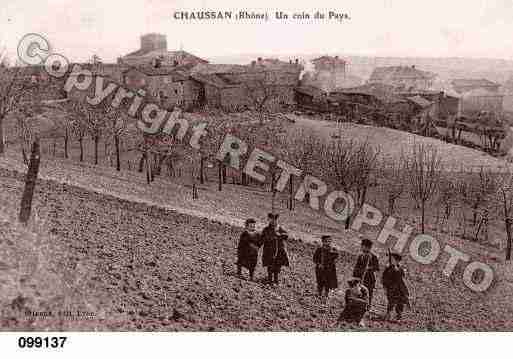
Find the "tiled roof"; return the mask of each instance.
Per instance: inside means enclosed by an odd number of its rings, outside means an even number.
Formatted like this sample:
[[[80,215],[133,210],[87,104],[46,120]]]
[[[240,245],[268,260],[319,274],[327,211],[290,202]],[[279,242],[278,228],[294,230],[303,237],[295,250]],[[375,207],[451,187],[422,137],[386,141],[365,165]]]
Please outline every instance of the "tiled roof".
[[[423,108],[428,107],[432,105],[432,102],[418,95],[415,96],[406,98],[409,100],[414,103]]]
[[[466,98],[473,97],[499,97],[503,96],[502,94],[484,89],[485,88],[477,88],[464,93],[462,97]]]
[[[393,80],[404,79],[430,79],[435,78],[436,74],[430,72],[419,70],[414,67],[406,66],[391,66],[387,67],[376,67],[369,78],[369,82],[385,82]]]
[[[455,79],[451,82],[453,86],[458,87],[494,87],[499,86],[498,84],[486,79]]]
[[[326,92],[316,87],[308,85],[303,85],[296,87],[295,90],[300,93],[308,95],[313,97],[317,97],[320,96]]]
[[[217,74],[207,74],[201,73],[197,72],[199,73],[192,73],[191,76],[193,79],[201,83],[206,84],[213,86],[217,88],[225,88],[235,86],[235,85],[230,83]]]
[[[191,73],[212,74],[221,74],[226,73],[224,74],[237,73],[243,73],[251,71],[251,66],[244,65],[224,64],[205,64],[201,63],[203,64],[198,64],[191,69]]]
[[[162,66],[157,68],[153,66],[139,66],[135,67],[132,67],[124,71],[124,73],[131,71],[139,71],[144,74],[148,76],[163,76],[174,75],[172,76],[177,79],[174,81],[185,81],[188,77],[188,73],[184,69],[180,69],[176,67],[172,66]]]
[[[181,64],[186,63],[194,63],[192,64],[201,63],[208,63],[208,61],[199,57],[182,50],[177,51],[157,50],[153,50],[149,51],[140,49],[136,51],[122,57],[121,61],[125,60],[127,61],[131,59],[142,58],[152,59],[154,58],[163,57],[167,62],[171,62],[176,61]]]
[[[326,63],[326,62],[333,63],[346,63],[346,61],[341,58],[332,56],[327,56],[325,55],[311,60],[312,63],[321,63],[319,62]]]

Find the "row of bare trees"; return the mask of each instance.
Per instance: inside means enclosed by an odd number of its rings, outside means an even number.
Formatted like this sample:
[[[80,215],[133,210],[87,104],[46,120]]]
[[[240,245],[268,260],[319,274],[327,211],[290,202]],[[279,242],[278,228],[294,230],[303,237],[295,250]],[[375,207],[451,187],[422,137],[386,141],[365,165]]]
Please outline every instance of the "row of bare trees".
[[[425,233],[429,228],[436,231],[447,231],[454,235],[477,241],[484,237],[488,239],[489,229],[495,229],[505,234],[505,251],[507,260],[511,260],[512,244],[513,186],[513,172],[499,173],[485,167],[475,170],[463,169],[457,172],[444,170],[441,153],[434,147],[420,143],[414,143],[409,151],[401,154],[398,158],[392,159],[381,156],[380,149],[371,145],[368,141],[361,141],[337,139],[327,144],[320,141],[317,135],[300,132],[288,140],[288,151],[285,155],[290,162],[330,184],[351,194],[355,202],[354,211],[346,223],[346,229],[365,201],[372,203],[383,202],[388,215],[406,216],[410,213],[418,213],[419,232]],[[397,205],[400,200],[408,208],[400,210]]]

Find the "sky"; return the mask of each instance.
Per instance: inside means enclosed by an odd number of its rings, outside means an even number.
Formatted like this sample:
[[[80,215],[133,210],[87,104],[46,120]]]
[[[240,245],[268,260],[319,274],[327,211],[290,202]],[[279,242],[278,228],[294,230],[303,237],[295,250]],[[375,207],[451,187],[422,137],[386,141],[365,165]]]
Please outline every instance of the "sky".
[[[47,38],[53,50],[74,61],[84,61],[96,53],[106,62],[112,62],[118,57],[138,49],[141,34],[155,32],[167,34],[168,49],[183,49],[205,58],[243,53],[288,54],[349,54],[356,55],[422,57],[465,57],[513,59],[513,0],[321,0],[302,2],[295,0],[260,0],[256,1],[226,0],[133,0],[129,1],[109,0],[1,0],[0,17],[0,51],[4,46],[12,58],[18,42],[26,33],[39,33]],[[342,22],[305,20],[233,21],[185,22],[173,19],[173,12],[182,11],[267,11],[272,18],[275,11],[296,12],[332,11],[349,14],[350,19]]]

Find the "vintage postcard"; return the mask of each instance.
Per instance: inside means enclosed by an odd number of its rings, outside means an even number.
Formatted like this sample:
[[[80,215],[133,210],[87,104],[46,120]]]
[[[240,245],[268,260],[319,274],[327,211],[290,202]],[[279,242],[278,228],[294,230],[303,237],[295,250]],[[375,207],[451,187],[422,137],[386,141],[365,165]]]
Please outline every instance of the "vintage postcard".
[[[504,0],[432,1],[383,0],[363,1],[206,1],[141,0],[137,1],[43,0],[37,2],[4,0],[0,6],[0,332],[63,332],[63,337],[22,336],[16,344],[21,348],[65,347],[66,332],[355,332],[513,331],[513,129],[513,2]]]

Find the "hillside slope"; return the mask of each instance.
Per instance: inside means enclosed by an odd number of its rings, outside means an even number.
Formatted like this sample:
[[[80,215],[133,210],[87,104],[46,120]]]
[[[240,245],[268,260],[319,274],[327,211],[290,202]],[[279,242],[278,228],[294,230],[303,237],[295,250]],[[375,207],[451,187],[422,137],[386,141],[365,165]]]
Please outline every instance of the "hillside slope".
[[[114,193],[116,183],[98,173],[95,182],[104,184],[105,194],[65,184],[70,178],[59,178],[59,182],[48,180],[39,180],[34,206],[48,215],[47,228],[60,248],[59,267],[64,276],[83,266],[89,270],[82,272],[82,291],[96,309],[95,329],[102,330],[344,330],[352,328],[335,326],[335,319],[343,307],[339,297],[326,304],[321,303],[315,296],[315,282],[311,258],[314,247],[310,244],[293,240],[288,243],[292,266],[283,272],[280,287],[271,287],[238,279],[234,275],[235,243],[241,228],[214,220],[183,214],[143,203],[148,199],[139,196],[136,202],[108,195],[109,184]],[[409,269],[415,306],[401,325],[379,321],[374,313],[367,325],[374,330],[510,330],[513,317],[511,282],[502,276],[490,293],[478,295],[465,289],[462,284],[430,271],[424,272],[413,266]],[[19,172],[0,169],[0,203],[16,203],[20,197],[23,177]],[[45,323],[29,324],[19,312],[17,321],[2,321],[2,329],[46,327],[56,329],[65,324],[50,319]],[[343,287],[350,274],[354,259],[354,251],[343,251],[338,267],[340,283]],[[375,309],[381,310],[384,303],[382,291],[378,286]],[[81,321],[65,322],[68,328],[82,329]],[[2,305],[12,307],[13,297],[2,297]],[[255,277],[262,278],[265,274],[260,266]],[[32,310],[36,310],[38,305],[35,299]]]

